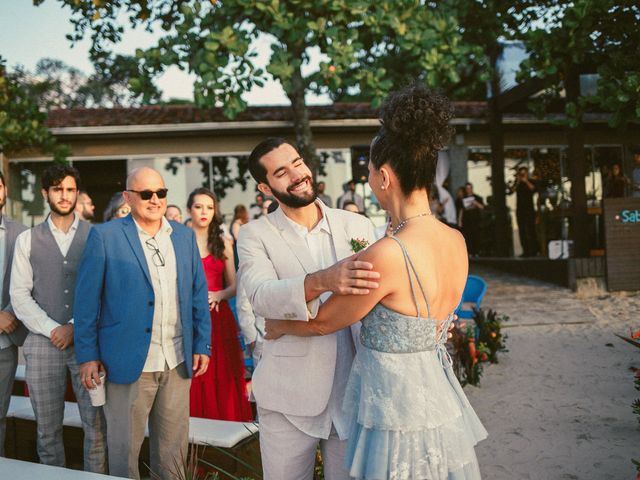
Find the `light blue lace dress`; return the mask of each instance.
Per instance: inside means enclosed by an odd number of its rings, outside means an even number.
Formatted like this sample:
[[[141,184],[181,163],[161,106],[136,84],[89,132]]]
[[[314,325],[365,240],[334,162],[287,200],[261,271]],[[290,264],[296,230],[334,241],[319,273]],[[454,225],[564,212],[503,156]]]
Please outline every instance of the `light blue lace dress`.
[[[403,243],[393,236],[403,250],[407,271],[413,271],[427,306],[427,318],[421,317],[411,274],[409,278],[417,312],[417,317],[404,315],[377,304],[362,321],[360,338],[363,346],[357,353],[349,380],[343,408],[352,420],[346,455],[346,465],[351,476],[358,479],[400,479],[459,480],[481,479],[474,448],[475,444],[488,435],[468,401],[451,367],[451,360],[445,348],[448,328],[454,316],[449,314],[438,335],[436,320],[431,318],[427,298]]]

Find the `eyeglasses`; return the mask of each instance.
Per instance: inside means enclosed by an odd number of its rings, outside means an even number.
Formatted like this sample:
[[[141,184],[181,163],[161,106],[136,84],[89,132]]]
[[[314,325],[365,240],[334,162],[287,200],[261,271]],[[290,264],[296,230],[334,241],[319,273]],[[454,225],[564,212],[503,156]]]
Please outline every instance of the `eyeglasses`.
[[[152,261],[156,267],[165,267],[165,260],[157,245],[157,240],[153,237],[146,240],[145,244],[147,248],[154,252],[152,256]]]
[[[150,200],[155,193],[157,195],[158,199],[162,199],[166,198],[168,192],[168,188],[163,188],[155,191],[149,190],[135,191],[137,190],[128,190],[126,191],[139,194],[141,199],[146,201]]]

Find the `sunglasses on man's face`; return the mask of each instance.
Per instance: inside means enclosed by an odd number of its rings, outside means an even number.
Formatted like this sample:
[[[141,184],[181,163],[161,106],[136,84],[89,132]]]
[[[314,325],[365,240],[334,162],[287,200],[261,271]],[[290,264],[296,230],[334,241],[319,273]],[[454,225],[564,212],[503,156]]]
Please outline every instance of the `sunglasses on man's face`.
[[[138,190],[126,190],[129,192],[137,193],[141,199],[146,201],[151,199],[155,193],[157,195],[158,199],[162,199],[166,198],[168,192],[168,188],[163,188],[155,191],[149,190],[136,191]]]

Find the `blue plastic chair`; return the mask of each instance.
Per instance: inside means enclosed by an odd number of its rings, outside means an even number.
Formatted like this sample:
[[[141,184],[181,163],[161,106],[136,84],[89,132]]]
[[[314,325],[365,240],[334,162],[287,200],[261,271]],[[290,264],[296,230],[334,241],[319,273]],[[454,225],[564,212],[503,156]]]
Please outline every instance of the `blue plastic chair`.
[[[471,319],[474,318],[474,312],[473,308],[469,309],[463,308],[465,303],[472,303],[474,308],[479,309],[487,289],[487,284],[482,278],[474,275],[469,275],[463,292],[462,298],[458,307],[455,312],[459,318]]]

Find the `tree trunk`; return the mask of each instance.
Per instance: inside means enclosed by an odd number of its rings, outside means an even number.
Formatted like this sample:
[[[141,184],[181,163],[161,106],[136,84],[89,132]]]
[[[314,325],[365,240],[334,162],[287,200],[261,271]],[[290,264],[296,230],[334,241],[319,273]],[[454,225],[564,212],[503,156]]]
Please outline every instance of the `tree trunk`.
[[[291,79],[291,90],[288,94],[291,104],[297,146],[300,154],[307,165],[316,176],[320,166],[313,141],[313,137],[310,125],[308,108],[305,102],[305,83],[301,73],[300,68],[296,68]]]
[[[491,97],[489,101],[489,119],[491,154],[492,162],[491,166],[492,204],[495,212],[494,249],[493,255],[505,257],[510,255],[510,248],[509,241],[511,237],[509,226],[506,202],[506,188],[504,170],[505,163],[504,148],[504,131],[502,121],[502,113],[499,108],[498,104],[500,92],[500,77],[497,68],[497,61],[502,49],[500,45],[496,44],[489,48],[489,55],[492,73],[491,84]]]
[[[577,127],[567,127],[568,157],[569,169],[571,182],[572,220],[571,238],[574,242],[574,257],[587,257],[589,252],[589,225],[587,209],[585,178],[584,138],[582,120],[580,115]],[[568,65],[565,78],[566,98],[567,102],[572,102],[577,105],[580,93],[579,72],[577,65]]]

